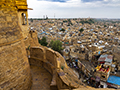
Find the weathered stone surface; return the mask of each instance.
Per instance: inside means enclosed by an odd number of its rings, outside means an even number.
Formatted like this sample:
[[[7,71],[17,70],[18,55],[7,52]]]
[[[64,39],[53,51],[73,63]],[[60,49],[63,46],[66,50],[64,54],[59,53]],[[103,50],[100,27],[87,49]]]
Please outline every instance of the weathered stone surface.
[[[31,86],[31,79],[30,68],[28,60],[25,46],[24,42],[24,38],[26,34],[24,35],[23,31],[23,27],[21,27],[18,15],[19,14],[18,9],[15,5],[15,3],[16,1],[18,5],[18,2],[15,0],[0,0],[0,90],[29,90]],[[20,4],[20,2],[24,2],[26,6],[26,0],[21,0],[23,1],[19,1]],[[23,12],[27,13],[27,10]],[[24,26],[27,27],[27,26],[28,25]],[[22,5],[24,5],[23,3]]]
[[[0,88],[3,89],[1,88],[6,88],[6,90],[10,88],[13,85],[17,84],[17,86],[22,85],[20,86],[24,88],[21,88],[21,90],[25,88],[24,86],[28,87],[30,84],[31,80],[30,73],[30,69],[27,57],[26,58],[26,54],[25,47],[23,41],[19,41],[21,42],[17,42],[17,43],[6,46],[4,46],[0,47],[1,48],[0,51],[0,58],[1,56],[0,63],[0,69],[1,67],[0,74]],[[6,81],[6,80],[10,82],[8,84]],[[25,89],[27,90],[27,88]],[[26,82],[27,81],[29,82]]]

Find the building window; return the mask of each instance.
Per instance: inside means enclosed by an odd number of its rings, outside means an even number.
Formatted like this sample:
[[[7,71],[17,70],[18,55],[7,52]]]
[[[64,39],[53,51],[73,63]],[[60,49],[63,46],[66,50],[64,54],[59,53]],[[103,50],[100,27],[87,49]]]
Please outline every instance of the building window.
[[[26,25],[27,24],[27,20],[26,15],[25,13],[22,13],[22,25]]]
[[[105,76],[102,76],[102,78],[105,78]]]

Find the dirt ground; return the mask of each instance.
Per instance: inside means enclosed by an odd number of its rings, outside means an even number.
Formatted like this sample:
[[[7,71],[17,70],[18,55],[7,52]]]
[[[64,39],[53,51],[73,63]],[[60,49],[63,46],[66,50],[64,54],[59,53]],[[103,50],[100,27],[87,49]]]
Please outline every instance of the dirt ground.
[[[32,90],[50,90],[50,84],[52,79],[52,75],[45,69],[42,67],[35,66],[31,65],[31,67],[30,65],[31,71],[33,82],[31,89]]]

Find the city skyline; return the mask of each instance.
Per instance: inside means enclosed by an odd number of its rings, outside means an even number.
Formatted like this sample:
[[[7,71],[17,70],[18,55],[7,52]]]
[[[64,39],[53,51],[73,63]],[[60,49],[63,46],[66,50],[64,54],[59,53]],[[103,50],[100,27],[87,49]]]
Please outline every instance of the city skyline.
[[[120,18],[119,15],[120,17],[119,7],[120,9],[120,1],[118,0],[33,0],[35,1],[31,0],[28,0],[28,6],[29,8],[33,8],[33,10],[29,10],[28,13],[28,17],[31,18],[43,18],[44,14],[46,16],[47,14],[48,18],[89,18],[87,17],[96,18]]]

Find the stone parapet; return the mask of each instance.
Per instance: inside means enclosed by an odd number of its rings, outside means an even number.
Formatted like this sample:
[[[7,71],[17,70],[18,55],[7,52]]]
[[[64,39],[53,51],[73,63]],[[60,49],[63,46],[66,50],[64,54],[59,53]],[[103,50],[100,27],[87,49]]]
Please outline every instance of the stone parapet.
[[[44,47],[31,47],[30,50],[30,64],[33,65],[38,65],[38,64],[42,66],[51,73],[53,77],[52,78],[51,85],[50,83],[51,90],[54,88],[59,88],[57,89],[65,88],[63,89],[71,87],[72,88],[78,88],[79,86],[79,81],[76,80],[78,79],[71,74],[75,74],[73,73],[71,73],[68,66],[67,65],[66,61],[64,59],[58,52],[54,51],[51,49]],[[68,85],[71,84],[71,86]],[[67,75],[68,74],[70,75]]]

